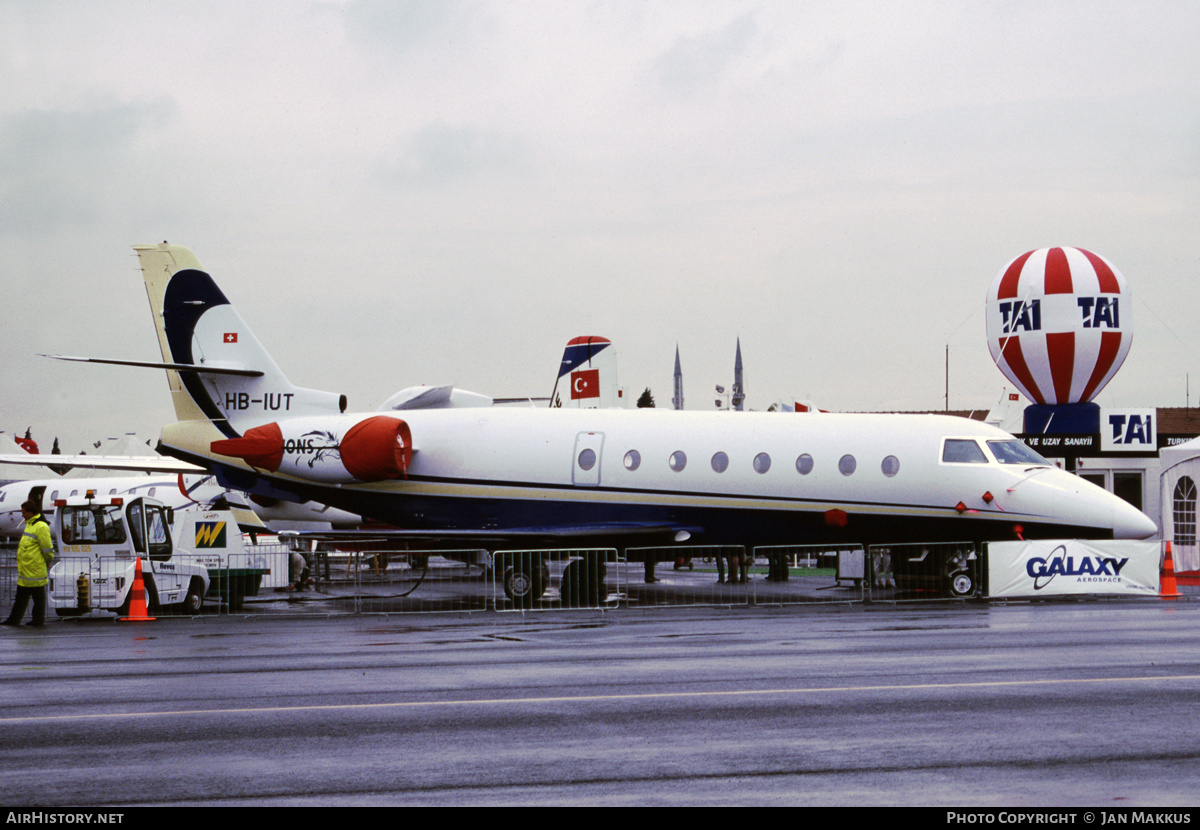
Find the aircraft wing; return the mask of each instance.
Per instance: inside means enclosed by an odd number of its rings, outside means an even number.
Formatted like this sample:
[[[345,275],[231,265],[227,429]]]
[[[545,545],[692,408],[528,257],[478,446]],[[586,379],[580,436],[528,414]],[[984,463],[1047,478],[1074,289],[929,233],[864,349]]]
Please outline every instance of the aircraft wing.
[[[498,545],[552,545],[592,543],[670,542],[682,542],[704,532],[701,527],[667,524],[612,523],[596,525],[574,525],[496,529],[432,529],[428,530],[402,529],[306,531],[283,531],[278,534],[281,538],[345,543],[356,542],[413,542],[429,545],[426,549],[459,548],[469,544],[492,548]]]
[[[66,466],[78,468],[120,470],[138,472],[193,473],[208,473],[205,468],[169,457],[161,456],[121,456],[79,455],[25,454],[0,454],[0,463],[34,467]]]

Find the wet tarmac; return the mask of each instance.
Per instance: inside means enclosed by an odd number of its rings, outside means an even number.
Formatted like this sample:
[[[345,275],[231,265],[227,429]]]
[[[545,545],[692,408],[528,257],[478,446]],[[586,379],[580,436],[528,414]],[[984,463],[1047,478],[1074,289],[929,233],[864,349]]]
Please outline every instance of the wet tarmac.
[[[268,610],[146,623],[54,622],[41,629],[6,629],[0,637],[0,791],[28,805],[491,805],[776,804],[783,805],[1168,806],[1197,804],[1198,727],[1188,714],[1200,688],[1200,603],[1185,601],[1082,601],[1039,603],[817,604],[473,613],[296,615]]]

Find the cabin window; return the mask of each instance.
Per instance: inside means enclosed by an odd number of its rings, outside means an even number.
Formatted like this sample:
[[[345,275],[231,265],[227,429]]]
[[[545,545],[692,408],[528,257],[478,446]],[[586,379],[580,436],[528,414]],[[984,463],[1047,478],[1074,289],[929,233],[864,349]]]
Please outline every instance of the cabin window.
[[[853,455],[847,454],[839,458],[838,467],[840,472],[845,476],[850,476],[856,471],[856,460]]]
[[[682,471],[686,466],[687,461],[686,454],[682,451],[676,451],[669,457],[669,465],[672,470],[676,472]]]
[[[946,439],[943,449],[942,462],[947,463],[987,463],[988,459],[979,446],[974,440],[966,439]]]
[[[1007,440],[993,440],[986,442],[1000,464],[1034,465],[1039,466],[1050,466],[1048,461],[1017,438]]]
[[[587,447],[579,453],[578,462],[580,468],[585,471],[591,470],[595,465],[597,458],[595,451]]]
[[[771,460],[770,455],[764,452],[756,455],[753,460],[753,466],[756,473],[763,474],[769,470],[771,465]]]
[[[888,455],[883,461],[881,465],[881,470],[886,477],[894,477],[899,471],[900,463],[897,457],[893,455]]]
[[[641,459],[639,451],[631,450],[624,455],[624,465],[627,470],[633,471],[639,468]]]
[[[808,475],[813,470],[814,464],[812,456],[806,453],[800,455],[796,461],[796,468],[798,473],[802,475]]]
[[[723,452],[717,452],[712,456],[711,463],[712,469],[718,473],[723,473],[728,468],[729,462],[727,454]]]
[[[1174,542],[1179,545],[1196,545],[1196,510],[1197,496],[1195,484],[1190,477],[1184,476],[1178,480],[1173,492],[1172,515],[1174,530]]]

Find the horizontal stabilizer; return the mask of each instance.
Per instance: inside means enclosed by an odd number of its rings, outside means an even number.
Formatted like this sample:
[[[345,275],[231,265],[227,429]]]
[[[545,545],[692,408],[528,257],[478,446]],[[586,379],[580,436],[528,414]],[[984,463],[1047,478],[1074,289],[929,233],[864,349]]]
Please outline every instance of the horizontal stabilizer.
[[[424,409],[436,409],[478,407],[490,407],[493,403],[493,399],[485,395],[447,386],[418,386],[406,388],[394,394],[381,405],[377,411],[390,411]]]
[[[219,375],[229,375],[247,377],[263,377],[263,371],[228,366],[202,365],[140,361],[105,359],[56,355],[38,355],[40,356],[63,361],[119,365],[171,370],[182,372],[190,372]]]

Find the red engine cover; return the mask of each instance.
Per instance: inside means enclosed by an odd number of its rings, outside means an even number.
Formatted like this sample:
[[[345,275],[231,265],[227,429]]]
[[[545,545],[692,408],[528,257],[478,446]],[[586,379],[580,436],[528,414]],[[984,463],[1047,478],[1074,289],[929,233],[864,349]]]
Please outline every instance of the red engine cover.
[[[284,445],[281,428],[277,422],[271,423],[250,429],[240,438],[213,441],[210,446],[213,452],[228,456],[241,458],[253,467],[270,472],[277,471],[282,460]]]
[[[340,446],[342,463],[348,473],[360,481],[376,481],[395,478],[405,475],[412,458],[412,441],[410,427],[402,420],[387,416],[375,416],[362,421],[350,428],[342,439]]]

